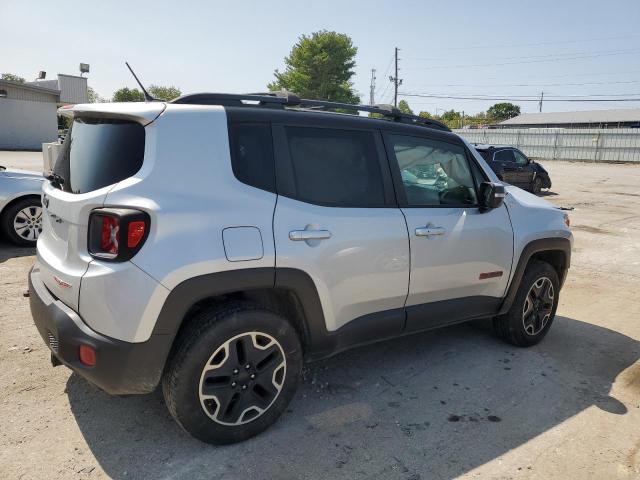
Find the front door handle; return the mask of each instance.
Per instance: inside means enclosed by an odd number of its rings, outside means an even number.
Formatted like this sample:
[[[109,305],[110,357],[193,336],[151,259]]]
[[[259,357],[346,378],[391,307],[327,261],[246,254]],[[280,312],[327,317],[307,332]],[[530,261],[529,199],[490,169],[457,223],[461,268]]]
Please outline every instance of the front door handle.
[[[415,229],[415,236],[427,236],[425,237],[445,235],[446,231],[443,227],[421,227]]]
[[[289,239],[293,241],[323,240],[331,238],[331,232],[327,230],[294,230],[289,232]]]

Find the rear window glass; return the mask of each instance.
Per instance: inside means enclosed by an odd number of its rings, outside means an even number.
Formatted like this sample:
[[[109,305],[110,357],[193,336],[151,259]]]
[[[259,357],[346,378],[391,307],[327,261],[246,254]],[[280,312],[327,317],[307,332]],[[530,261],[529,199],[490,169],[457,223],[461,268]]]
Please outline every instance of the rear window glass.
[[[138,123],[124,120],[106,119],[88,119],[76,118],[65,139],[64,148],[54,167],[54,173],[60,176],[63,180],[61,187],[64,191],[78,194],[87,192],[111,185],[134,175],[141,167],[143,162],[145,137],[144,127]]]

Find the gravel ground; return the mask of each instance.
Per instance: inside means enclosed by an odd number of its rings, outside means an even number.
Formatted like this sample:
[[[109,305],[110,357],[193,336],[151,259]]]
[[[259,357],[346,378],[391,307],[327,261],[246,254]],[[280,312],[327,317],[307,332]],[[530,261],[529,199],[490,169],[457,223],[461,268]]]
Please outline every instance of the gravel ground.
[[[27,272],[34,260],[33,251],[0,245],[0,478],[196,478],[219,479],[252,478],[356,479],[525,478],[640,478],[640,298],[640,166],[546,162],[555,185],[546,198],[556,204],[575,207],[571,217],[576,241],[572,265],[553,327],[544,342],[530,349],[516,349],[493,338],[485,323],[462,325],[353,350],[307,368],[299,392],[281,420],[261,436],[236,446],[216,447],[202,444],[182,432],[168,415],[159,392],[144,396],[110,397],[63,367],[50,368],[49,354],[32,323],[25,292]]]

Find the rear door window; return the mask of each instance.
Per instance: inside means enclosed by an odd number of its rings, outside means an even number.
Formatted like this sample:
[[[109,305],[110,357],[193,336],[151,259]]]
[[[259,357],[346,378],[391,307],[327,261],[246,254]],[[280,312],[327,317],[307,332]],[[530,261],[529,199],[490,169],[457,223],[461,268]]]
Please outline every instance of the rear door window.
[[[514,155],[513,150],[508,149],[506,150],[501,150],[496,152],[494,156],[494,161],[504,163],[515,163],[515,159]]]
[[[285,127],[294,184],[295,198],[310,203],[327,206],[346,207],[377,207],[386,205],[380,162],[372,132],[343,130],[324,128],[298,127]]]
[[[136,174],[143,164],[145,141],[145,131],[142,125],[132,121],[113,119],[91,119],[75,118],[70,130],[65,139],[63,150],[54,167],[54,173],[63,178],[61,189],[76,194],[93,191],[119,182]]]

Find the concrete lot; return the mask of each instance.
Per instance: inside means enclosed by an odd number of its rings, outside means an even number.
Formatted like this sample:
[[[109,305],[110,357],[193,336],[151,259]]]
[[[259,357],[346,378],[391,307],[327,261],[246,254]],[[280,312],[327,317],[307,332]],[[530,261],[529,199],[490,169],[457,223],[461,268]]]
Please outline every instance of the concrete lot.
[[[0,246],[0,478],[266,478],[343,479],[538,478],[572,478],[623,479],[640,477],[640,197],[640,166],[556,163],[546,162],[555,186],[546,198],[556,204],[575,207],[571,216],[576,243],[572,265],[553,328],[541,345],[528,349],[516,349],[493,338],[485,324],[463,325],[358,349],[307,368],[299,391],[285,416],[267,432],[251,441],[228,447],[212,447],[193,440],[172,421],[159,394],[118,398],[106,395],[65,368],[50,368],[49,353],[32,324],[25,292],[27,271],[33,262],[33,251]]]

